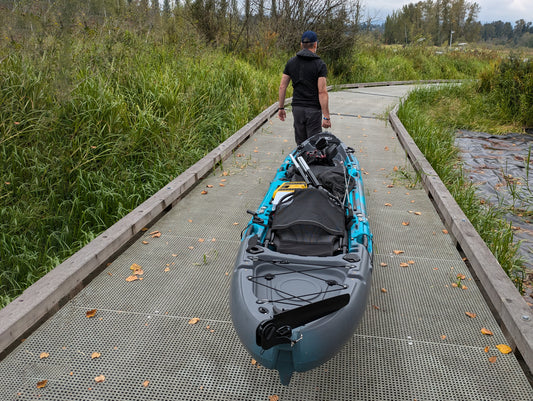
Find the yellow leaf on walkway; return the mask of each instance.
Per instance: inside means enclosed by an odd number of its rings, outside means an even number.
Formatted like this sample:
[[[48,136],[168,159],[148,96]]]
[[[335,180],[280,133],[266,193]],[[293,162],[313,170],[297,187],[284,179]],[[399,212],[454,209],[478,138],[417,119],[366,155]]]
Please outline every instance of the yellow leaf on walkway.
[[[504,354],[507,354],[513,351],[512,350],[508,345],[502,344],[501,344],[496,345],[496,346],[500,352]]]
[[[42,380],[37,383],[37,388],[39,389],[44,388],[47,384],[47,380]]]
[[[192,325],[193,325],[199,322],[200,320],[200,319],[196,317],[191,319],[190,319],[188,323]]]
[[[494,334],[491,331],[485,328],[482,328],[481,331],[482,334],[491,336]]]
[[[97,311],[97,309],[93,309],[91,310],[90,310],[86,312],[86,316],[87,318],[91,318],[94,317]]]
[[[41,359],[47,358],[49,357],[49,353],[45,352],[42,352],[39,357]]]

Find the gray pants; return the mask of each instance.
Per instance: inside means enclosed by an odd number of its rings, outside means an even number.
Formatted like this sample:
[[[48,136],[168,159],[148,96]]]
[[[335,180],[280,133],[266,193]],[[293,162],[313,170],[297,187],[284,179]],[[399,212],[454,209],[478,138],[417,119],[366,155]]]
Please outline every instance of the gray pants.
[[[292,111],[294,121],[295,137],[296,144],[298,145],[310,137],[318,133],[322,133],[322,113],[321,109],[311,108],[307,107],[293,106]]]

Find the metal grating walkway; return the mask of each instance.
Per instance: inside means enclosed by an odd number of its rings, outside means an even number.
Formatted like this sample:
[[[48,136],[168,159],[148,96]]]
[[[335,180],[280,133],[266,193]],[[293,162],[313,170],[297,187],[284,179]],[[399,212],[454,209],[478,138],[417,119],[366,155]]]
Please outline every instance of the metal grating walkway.
[[[372,291],[363,322],[342,352],[321,367],[307,373],[295,373],[289,387],[281,386],[276,372],[254,365],[233,331],[228,306],[229,282],[240,234],[249,219],[245,209],[256,209],[277,167],[294,146],[291,120],[281,123],[274,117],[215,171],[205,179],[74,298],[0,362],[0,400],[233,400],[268,400],[275,395],[281,400],[533,400],[533,392],[513,353],[504,356],[494,346],[507,342],[449,235],[443,233],[444,227],[423,188],[406,188],[405,181],[395,181],[394,166],[414,174],[392,129],[381,118],[412,86],[354,89],[330,94],[333,132],[354,149],[363,169],[368,209],[376,249]],[[126,281],[134,262],[143,268],[142,280]],[[466,289],[451,287],[458,274],[464,274]],[[482,327],[492,330],[494,336],[481,335]],[[84,316],[90,309],[98,309],[94,318]],[[47,380],[45,388],[37,389],[37,382]],[[106,379],[99,384],[93,379],[101,374]],[[188,322],[194,316],[200,319],[195,325]],[[477,313],[475,319],[466,316],[465,312]],[[152,238],[153,231],[161,232],[161,236]],[[50,355],[41,359],[43,351]],[[101,356],[91,358],[95,351]]]

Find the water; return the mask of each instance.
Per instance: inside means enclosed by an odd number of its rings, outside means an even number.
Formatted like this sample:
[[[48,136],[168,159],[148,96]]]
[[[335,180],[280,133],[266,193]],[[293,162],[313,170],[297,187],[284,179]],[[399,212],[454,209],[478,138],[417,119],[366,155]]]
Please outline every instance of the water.
[[[525,268],[533,278],[533,135],[525,134],[490,135],[485,133],[466,131],[459,131],[456,140],[456,144],[460,150],[466,175],[477,185],[479,196],[487,202],[504,207],[507,211],[505,218],[513,224],[515,241],[522,241],[519,251],[526,262]],[[528,167],[528,155],[530,151],[531,154]],[[532,302],[533,298],[527,301]]]

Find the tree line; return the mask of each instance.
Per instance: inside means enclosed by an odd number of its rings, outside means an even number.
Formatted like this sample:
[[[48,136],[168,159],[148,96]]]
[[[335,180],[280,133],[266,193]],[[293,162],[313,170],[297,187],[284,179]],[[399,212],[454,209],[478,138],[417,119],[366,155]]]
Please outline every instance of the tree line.
[[[481,7],[477,3],[463,0],[427,0],[407,4],[387,17],[384,27],[383,39],[386,44],[399,44],[430,43],[437,46],[448,45],[459,42],[491,42],[497,44],[507,44],[527,46],[533,47],[533,24],[522,19],[516,21],[514,28],[509,22],[498,21],[482,24],[477,19]]]
[[[350,52],[364,18],[364,8],[362,0],[89,0],[83,1],[61,0],[12,0],[0,2],[0,32],[3,39],[15,44],[32,38],[42,41],[51,36],[59,37],[70,34],[93,33],[103,29],[112,29],[118,32],[133,32],[167,43],[180,43],[192,34],[203,39],[205,43],[234,52],[246,52],[266,56],[273,51],[291,52],[297,49],[302,32],[311,29],[319,32],[321,55],[331,61],[340,59],[342,55]]]

